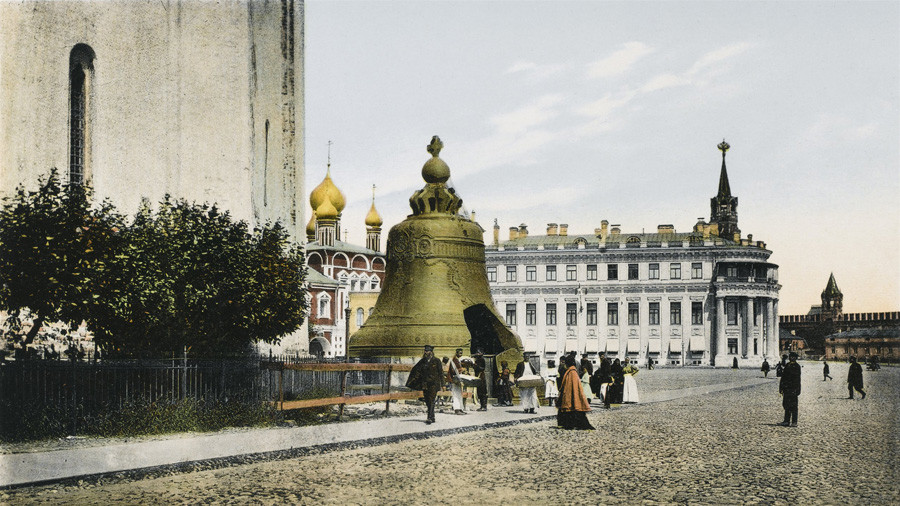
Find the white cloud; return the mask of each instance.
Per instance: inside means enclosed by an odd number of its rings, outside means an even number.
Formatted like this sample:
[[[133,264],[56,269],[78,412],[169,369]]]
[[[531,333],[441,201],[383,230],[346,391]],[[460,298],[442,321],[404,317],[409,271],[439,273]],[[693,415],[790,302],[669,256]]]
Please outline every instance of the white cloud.
[[[623,45],[623,48],[615,52],[603,59],[592,63],[588,65],[588,77],[593,78],[602,78],[618,76],[624,74],[638,61],[645,56],[655,51],[652,47],[640,42],[628,42]]]
[[[628,104],[636,95],[636,91],[632,90],[628,90],[615,94],[608,93],[603,98],[580,107],[576,112],[581,115],[602,119],[608,119],[614,111]]]
[[[533,103],[507,113],[496,115],[490,118],[490,123],[496,127],[498,132],[502,134],[514,134],[521,133],[533,127],[540,125],[553,118],[559,115],[559,111],[556,106],[560,104],[563,100],[562,95],[546,95],[539,98]]]
[[[555,208],[561,202],[570,202],[578,199],[590,189],[586,186],[569,187],[545,188],[538,192],[529,194],[528,198],[523,198],[518,193],[500,194],[495,195],[477,210],[480,216],[487,216],[502,214],[510,214],[515,211],[538,208]],[[543,233],[539,228],[536,232],[532,229],[532,233]]]
[[[687,85],[691,84],[691,81],[685,77],[667,73],[656,76],[652,78],[640,88],[640,92],[647,93],[673,87]]]
[[[518,74],[529,80],[539,80],[557,75],[565,69],[565,65],[561,64],[542,65],[529,61],[523,60],[519,60],[509,67],[505,72],[507,74]]]
[[[522,61],[520,60],[507,69],[505,73],[509,74],[534,70],[538,68],[537,64],[527,61]]]
[[[833,114],[820,114],[809,128],[803,138],[807,149],[832,146],[837,142],[857,142],[872,138],[878,132],[878,123],[872,122],[863,124],[853,121],[846,117]]]
[[[702,71],[707,71],[712,67],[751,48],[752,44],[745,42],[740,42],[723,47],[709,52],[705,54],[695,62],[693,66],[687,71],[686,75],[691,76],[697,74]]]

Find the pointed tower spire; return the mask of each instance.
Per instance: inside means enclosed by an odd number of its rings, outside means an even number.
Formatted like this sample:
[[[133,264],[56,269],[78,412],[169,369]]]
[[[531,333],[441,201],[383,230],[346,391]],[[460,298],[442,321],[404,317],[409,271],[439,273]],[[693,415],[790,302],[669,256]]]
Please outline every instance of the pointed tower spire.
[[[843,296],[836,283],[833,273],[831,273],[829,280],[825,289],[821,294],[823,319],[838,320],[842,313],[842,300]]]
[[[723,142],[718,145],[718,149],[722,152],[722,163],[718,191],[718,197],[730,197],[731,195],[730,185],[728,179],[725,160],[726,152],[730,149],[730,145],[723,139]]]
[[[737,212],[738,198],[731,195],[730,185],[728,179],[725,161],[726,152],[730,149],[730,145],[724,140],[717,147],[722,153],[722,163],[717,196],[711,199],[711,216],[710,220],[711,230],[721,238],[740,243],[740,230],[738,226],[738,219]]]

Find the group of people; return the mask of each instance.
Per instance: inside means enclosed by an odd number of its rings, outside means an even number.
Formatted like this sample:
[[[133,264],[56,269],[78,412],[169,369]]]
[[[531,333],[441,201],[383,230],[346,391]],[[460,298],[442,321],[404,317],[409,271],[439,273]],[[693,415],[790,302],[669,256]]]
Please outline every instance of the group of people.
[[[586,418],[592,399],[599,399],[607,409],[613,403],[634,403],[640,400],[633,376],[639,371],[628,359],[611,361],[601,353],[599,366],[595,372],[593,363],[585,357],[577,361],[575,352],[563,356],[555,374],[543,379],[532,366],[528,354],[524,353],[522,359],[512,372],[507,362],[502,362],[496,376],[495,390],[498,406],[512,406],[512,386],[518,386],[521,407],[525,413],[535,414],[540,404],[536,388],[543,383],[548,404],[557,407],[558,426],[565,429],[593,429]],[[443,362],[435,357],[433,346],[426,345],[423,357],[411,370],[407,383],[408,388],[422,390],[428,412],[426,423],[434,423],[435,401],[438,393],[443,389],[450,390],[453,414],[465,414],[465,401],[463,392],[467,384],[474,384],[480,412],[487,410],[486,365],[483,352],[478,349],[471,360],[463,356],[463,350],[459,347],[452,358],[445,357]]]
[[[779,392],[782,396],[782,404],[784,411],[783,421],[777,425],[794,427],[798,426],[798,399],[801,392],[801,369],[797,361],[799,355],[795,352],[791,352],[775,367],[781,378],[779,385]],[[857,362],[856,357],[851,356],[847,381],[849,394],[848,399],[854,399],[854,390],[860,394],[864,400],[867,394],[863,389],[863,374],[861,365]],[[830,375],[830,368],[827,361],[823,361],[823,381],[833,379]],[[765,375],[768,371],[768,363],[764,360],[762,368]]]

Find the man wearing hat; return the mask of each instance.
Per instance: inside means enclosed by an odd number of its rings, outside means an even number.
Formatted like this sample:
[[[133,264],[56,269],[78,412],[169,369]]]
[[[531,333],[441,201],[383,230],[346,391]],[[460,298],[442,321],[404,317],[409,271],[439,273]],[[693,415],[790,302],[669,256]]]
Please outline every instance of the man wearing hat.
[[[486,369],[486,362],[484,356],[483,350],[479,348],[476,351],[474,355],[474,375],[481,379],[481,383],[476,387],[476,395],[481,406],[476,411],[487,411],[487,404],[488,398],[486,386],[486,377],[485,373]]]
[[[798,354],[792,351],[789,355],[789,361],[785,366],[781,378],[779,386],[779,392],[783,395],[784,421],[778,425],[797,427],[798,411],[798,400],[801,390],[801,368],[797,362]]]
[[[861,365],[857,361],[856,356],[851,356],[849,359],[851,363],[848,374],[848,381],[849,399],[854,399],[854,389],[860,393],[863,400],[867,396],[863,388],[863,373]]]
[[[443,370],[441,361],[435,357],[433,352],[434,348],[430,345],[425,345],[423,358],[414,366],[409,375],[406,386],[415,390],[422,390],[427,409],[427,415],[426,424],[430,424],[435,422],[435,401],[437,393],[441,388],[443,383]]]

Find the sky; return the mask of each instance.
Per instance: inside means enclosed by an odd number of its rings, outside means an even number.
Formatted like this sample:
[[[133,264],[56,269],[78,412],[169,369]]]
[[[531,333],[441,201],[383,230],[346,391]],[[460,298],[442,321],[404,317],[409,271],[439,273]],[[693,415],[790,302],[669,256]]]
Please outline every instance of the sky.
[[[655,231],[658,224],[673,224],[678,232],[690,231],[699,218],[709,220],[711,199],[717,192],[722,157],[716,146],[724,139],[731,145],[726,160],[732,194],[738,196],[739,229],[774,252],[769,260],[779,266],[780,314],[805,314],[819,299],[832,272],[844,296],[844,312],[900,311],[900,2],[759,2],[341,1],[307,0],[305,11],[305,158],[307,194],[324,179],[330,149],[332,179],[348,198],[341,222],[351,243],[365,244],[364,218],[373,199],[384,221],[382,249],[389,229],[410,215],[409,196],[424,185],[421,174],[431,136],[439,135],[445,145],[440,157],[451,167],[451,181],[491,242],[495,218],[505,239],[510,226],[527,225],[530,234],[544,234],[548,223],[568,223],[570,235],[592,234],[602,220],[621,225],[623,233]]]

